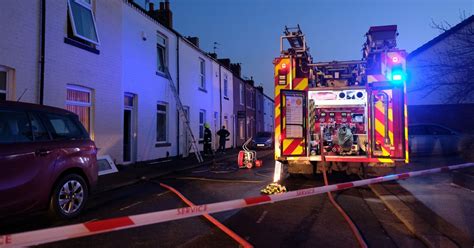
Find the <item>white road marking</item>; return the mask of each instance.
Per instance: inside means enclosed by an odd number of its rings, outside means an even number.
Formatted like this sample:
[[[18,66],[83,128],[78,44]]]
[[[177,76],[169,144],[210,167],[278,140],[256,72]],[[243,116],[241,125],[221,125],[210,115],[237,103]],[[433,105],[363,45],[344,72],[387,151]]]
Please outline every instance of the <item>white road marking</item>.
[[[261,223],[268,212],[269,211],[264,211],[260,217],[256,222],[258,224],[260,224]]]
[[[123,211],[124,210],[132,207],[142,203],[142,201],[138,201],[140,202],[137,202],[128,206],[121,208],[120,211]]]
[[[159,197],[165,194],[170,193],[170,191],[167,191],[160,193],[155,196]]]

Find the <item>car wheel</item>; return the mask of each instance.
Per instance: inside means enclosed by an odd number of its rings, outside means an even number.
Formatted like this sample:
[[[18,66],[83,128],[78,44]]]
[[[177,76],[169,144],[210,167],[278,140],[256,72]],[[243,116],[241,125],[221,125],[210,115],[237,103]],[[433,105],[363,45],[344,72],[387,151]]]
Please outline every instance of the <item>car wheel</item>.
[[[88,196],[88,187],[84,179],[80,176],[76,174],[70,174],[60,179],[56,185],[52,194],[50,202],[50,213],[55,217],[64,219],[68,219],[73,218],[79,215],[83,209],[86,203]]]

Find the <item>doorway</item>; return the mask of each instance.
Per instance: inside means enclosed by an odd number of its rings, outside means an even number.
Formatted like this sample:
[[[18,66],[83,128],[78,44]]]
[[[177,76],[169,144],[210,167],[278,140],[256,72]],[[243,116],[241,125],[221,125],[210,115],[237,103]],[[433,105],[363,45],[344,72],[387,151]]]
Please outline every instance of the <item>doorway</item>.
[[[125,94],[124,99],[124,106],[123,141],[123,163],[132,163],[136,162],[136,127],[135,116],[136,116],[134,104],[135,100],[135,96],[132,94]]]

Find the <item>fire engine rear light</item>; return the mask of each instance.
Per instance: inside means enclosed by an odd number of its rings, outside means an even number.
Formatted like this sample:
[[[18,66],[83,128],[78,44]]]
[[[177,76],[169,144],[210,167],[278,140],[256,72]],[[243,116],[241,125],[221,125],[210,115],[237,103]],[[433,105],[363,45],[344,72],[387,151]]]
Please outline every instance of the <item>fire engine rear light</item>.
[[[288,66],[284,63],[282,63],[281,66],[282,69],[284,69]]]
[[[397,56],[393,56],[395,57],[392,57],[392,62],[394,63],[398,63],[399,62],[399,58]]]

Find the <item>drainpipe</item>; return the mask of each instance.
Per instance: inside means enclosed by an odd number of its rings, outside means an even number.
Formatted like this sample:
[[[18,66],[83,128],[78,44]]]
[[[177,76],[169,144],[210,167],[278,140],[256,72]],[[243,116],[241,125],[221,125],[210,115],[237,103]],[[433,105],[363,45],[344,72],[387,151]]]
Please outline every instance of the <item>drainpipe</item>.
[[[41,28],[40,37],[41,41],[40,56],[40,76],[39,83],[40,91],[39,102],[42,106],[44,103],[44,85],[45,65],[45,36],[46,8],[46,0],[42,0],[41,3]]]
[[[221,73],[221,66],[218,62],[219,68],[219,91],[220,99],[219,104],[220,102],[220,108],[219,129],[219,131],[222,126],[222,90]],[[215,131],[217,131],[216,129]]]
[[[176,53],[176,66],[177,64],[176,71],[176,85],[178,94],[179,96],[179,42],[180,38],[177,34]],[[177,116],[177,124],[178,122],[177,129],[177,156],[181,155],[180,154],[180,130],[179,125],[180,127],[180,120],[179,111],[178,109]],[[185,128],[184,127],[185,132],[187,132]],[[187,135],[187,133],[183,134],[186,135]],[[187,147],[187,144],[184,145]]]

